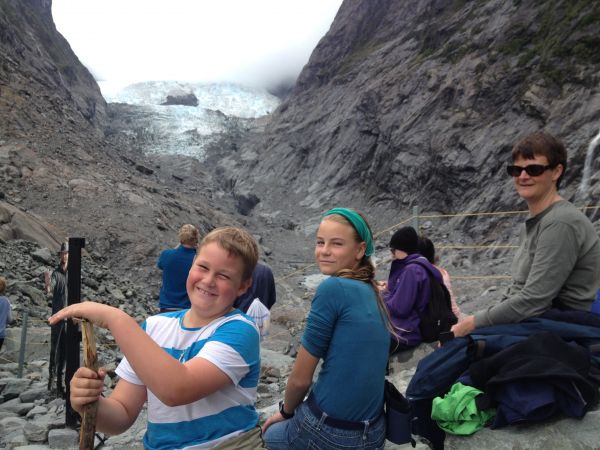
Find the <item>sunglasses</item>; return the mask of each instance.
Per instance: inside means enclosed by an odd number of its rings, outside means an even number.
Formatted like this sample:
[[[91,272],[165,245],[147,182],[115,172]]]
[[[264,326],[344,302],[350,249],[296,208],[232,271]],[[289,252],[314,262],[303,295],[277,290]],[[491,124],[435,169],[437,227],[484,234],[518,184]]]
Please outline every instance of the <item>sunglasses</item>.
[[[508,175],[515,177],[519,177],[524,170],[528,175],[533,177],[542,175],[546,170],[553,168],[551,165],[532,164],[527,166],[523,167],[515,165],[509,165],[506,167]]]

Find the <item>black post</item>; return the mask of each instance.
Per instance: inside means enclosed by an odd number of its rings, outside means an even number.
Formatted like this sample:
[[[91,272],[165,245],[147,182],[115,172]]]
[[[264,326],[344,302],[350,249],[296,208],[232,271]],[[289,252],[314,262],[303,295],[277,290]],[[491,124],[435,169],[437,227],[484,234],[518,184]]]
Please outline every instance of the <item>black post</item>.
[[[66,331],[67,344],[66,349],[66,371],[65,375],[66,381],[66,425],[70,427],[76,427],[79,416],[77,412],[71,407],[70,400],[70,382],[75,372],[80,366],[80,347],[81,337],[78,325],[68,319]],[[85,238],[69,238],[68,281],[67,280],[68,296],[68,305],[81,302],[81,251],[85,244]]]

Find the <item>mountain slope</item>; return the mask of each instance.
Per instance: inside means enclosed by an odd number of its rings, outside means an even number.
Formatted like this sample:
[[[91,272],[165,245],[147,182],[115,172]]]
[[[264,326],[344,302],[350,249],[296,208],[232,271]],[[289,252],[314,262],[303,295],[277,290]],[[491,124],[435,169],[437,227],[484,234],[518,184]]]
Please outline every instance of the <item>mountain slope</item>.
[[[30,230],[40,226],[53,230],[52,239],[41,235],[38,240],[39,245],[48,246],[69,236],[85,237],[87,252],[108,264],[112,270],[134,277],[142,289],[156,293],[160,280],[153,269],[160,249],[177,244],[177,231],[183,223],[194,223],[204,231],[225,223],[236,223],[236,219],[219,210],[235,202],[231,196],[222,196],[213,186],[211,175],[195,159],[175,158],[163,164],[145,157],[131,136],[113,132],[107,106],[93,77],[81,63],[53,24],[50,0],[0,0],[0,199],[7,203],[0,204],[0,238],[9,239],[23,237],[36,240]]]
[[[326,36],[321,40],[299,78],[292,95],[276,110],[264,134],[243,146],[238,171],[233,173],[240,190],[253,188],[261,201],[257,212],[279,209],[283,199],[317,212],[337,202],[376,211],[381,223],[388,224],[401,213],[407,217],[410,206],[417,204],[428,211],[507,209],[519,206],[503,168],[514,142],[522,135],[543,127],[566,141],[570,156],[565,196],[573,196],[580,181],[587,145],[600,129],[600,53],[600,3],[587,1],[511,1],[495,0],[480,2],[426,0],[417,2],[394,0],[345,0]],[[599,201],[600,191],[596,176],[587,196],[577,201]],[[591,173],[600,171],[597,162]],[[230,168],[231,160],[222,161]]]
[[[99,127],[106,123],[106,104],[95,81],[87,69],[80,63],[67,42],[55,28],[51,14],[51,0],[2,0],[0,4],[0,85],[0,111],[12,111],[10,115],[3,114],[3,119],[0,123],[0,131],[5,137],[16,134],[23,136],[39,135],[57,126],[73,130],[86,130],[93,134],[99,131]]]

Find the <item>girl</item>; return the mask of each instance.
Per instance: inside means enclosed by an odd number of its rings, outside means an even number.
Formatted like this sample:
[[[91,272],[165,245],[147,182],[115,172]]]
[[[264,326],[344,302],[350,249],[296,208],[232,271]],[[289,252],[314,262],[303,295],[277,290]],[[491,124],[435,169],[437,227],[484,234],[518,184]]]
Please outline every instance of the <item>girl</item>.
[[[321,273],[331,276],[318,287],[312,302],[297,358],[289,378],[279,412],[268,419],[263,426],[265,442],[270,450],[320,448],[382,449],[385,441],[385,421],[383,413],[384,383],[390,337],[387,312],[379,295],[375,279],[375,269],[370,259],[373,252],[372,234],[365,218],[354,210],[343,208],[335,208],[325,213],[318,230],[315,251],[315,257]],[[316,365],[323,358],[323,365],[307,399],[303,400],[311,385]]]

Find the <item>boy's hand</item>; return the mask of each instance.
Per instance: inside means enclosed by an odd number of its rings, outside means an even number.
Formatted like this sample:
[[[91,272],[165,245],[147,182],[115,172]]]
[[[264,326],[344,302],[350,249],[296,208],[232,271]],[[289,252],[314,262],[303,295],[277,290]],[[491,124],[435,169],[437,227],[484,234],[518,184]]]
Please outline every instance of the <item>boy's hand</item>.
[[[74,318],[87,319],[95,325],[102,328],[108,329],[110,320],[120,314],[125,314],[119,309],[99,303],[90,301],[71,305],[64,308],[53,315],[48,320],[49,324],[53,325],[65,319]]]
[[[90,369],[85,367],[80,367],[73,376],[70,383],[70,397],[71,405],[79,414],[83,414],[83,410],[85,405],[98,400],[104,389],[104,379],[106,375],[106,370],[102,367],[97,373]]]

